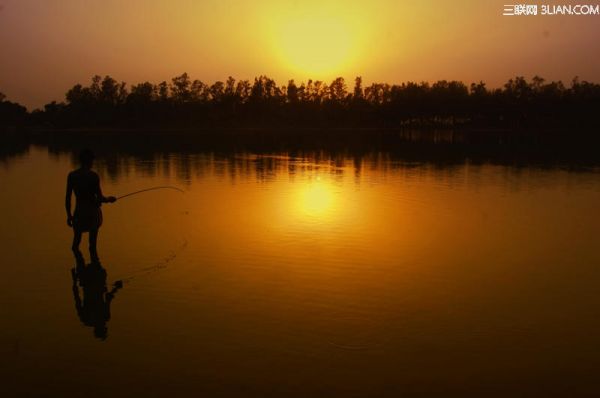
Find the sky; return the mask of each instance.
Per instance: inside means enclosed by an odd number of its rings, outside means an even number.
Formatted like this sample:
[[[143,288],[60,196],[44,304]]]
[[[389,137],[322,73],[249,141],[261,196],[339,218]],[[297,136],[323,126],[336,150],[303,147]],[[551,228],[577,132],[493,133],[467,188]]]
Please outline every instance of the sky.
[[[53,100],[62,101],[67,90],[77,83],[88,84],[93,75],[107,75],[130,84],[146,81],[157,83],[187,72],[191,77],[209,83],[232,76],[238,79],[251,79],[264,73],[282,85],[292,78],[301,83],[309,78],[329,81],[338,76],[346,77],[351,87],[354,76],[362,76],[365,83],[376,82],[398,83],[408,81],[462,80],[466,83],[484,81],[491,87],[499,87],[511,77],[540,75],[548,80],[570,81],[574,76],[600,83],[600,16],[503,16],[503,6],[508,0],[238,0],[0,0],[0,92],[31,110]],[[528,1],[528,4],[599,4],[597,0],[563,1]]]

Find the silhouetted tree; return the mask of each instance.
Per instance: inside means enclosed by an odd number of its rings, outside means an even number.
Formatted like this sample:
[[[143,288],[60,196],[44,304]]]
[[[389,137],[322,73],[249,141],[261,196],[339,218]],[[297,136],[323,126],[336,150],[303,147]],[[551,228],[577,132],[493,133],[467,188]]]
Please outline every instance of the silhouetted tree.
[[[252,86],[248,80],[242,80],[237,83],[235,94],[239,99],[241,103],[245,103],[248,99],[251,93]]]
[[[343,77],[339,77],[332,81],[329,87],[329,99],[335,102],[342,103],[346,100],[347,94],[347,88]]]
[[[288,84],[286,89],[287,101],[290,103],[295,104],[299,101],[298,94],[298,89],[293,79],[288,81]]]
[[[158,92],[159,100],[166,102],[169,98],[169,89],[168,84],[164,81],[160,83],[159,84],[157,90]]]
[[[173,100],[180,103],[187,102],[191,99],[191,82],[186,72],[181,75],[173,78],[170,88]]]
[[[223,82],[219,81],[216,81],[210,88],[210,99],[215,102],[217,103],[222,101],[225,93],[225,86]]]
[[[140,104],[148,104],[158,99],[157,87],[149,82],[145,82],[132,86],[131,91],[127,99],[128,102]]]
[[[362,79],[363,78],[359,76],[355,78],[355,84],[353,92],[353,98],[356,100],[362,99],[363,97]]]
[[[26,123],[28,114],[26,108],[17,103],[14,103],[6,100],[7,96],[0,92],[0,126],[14,126],[21,125]]]
[[[225,94],[230,97],[234,96],[235,94],[235,80],[233,77],[229,76],[226,82],[225,87]]]
[[[210,85],[198,80],[191,80],[187,73],[171,78],[171,83],[162,82],[157,85],[147,82],[136,84],[127,91],[127,85],[108,76],[94,76],[88,86],[77,84],[67,91],[65,104],[53,102],[31,115],[31,120],[37,123],[58,126],[346,126],[391,127],[459,127],[517,129],[544,128],[596,128],[600,125],[597,115],[600,104],[600,85],[574,78],[569,88],[561,82],[549,82],[536,75],[528,82],[522,75],[509,80],[502,88],[488,89],[484,82],[473,83],[468,86],[460,81],[412,82],[391,85],[386,83],[374,82],[364,88],[362,77],[356,77],[352,93],[349,93],[344,79],[340,76],[328,84],[310,79],[298,85],[295,80],[289,80],[286,85],[280,86],[272,79],[263,75],[256,77],[252,83],[246,79],[237,81],[231,76],[224,82],[218,81]],[[2,113],[6,115],[8,106],[2,95]]]

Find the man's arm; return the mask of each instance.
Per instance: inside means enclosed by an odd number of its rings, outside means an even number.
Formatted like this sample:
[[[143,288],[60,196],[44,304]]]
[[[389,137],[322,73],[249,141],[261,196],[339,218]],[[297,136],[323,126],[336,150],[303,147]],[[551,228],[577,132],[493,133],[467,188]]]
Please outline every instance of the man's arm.
[[[72,223],[73,219],[71,209],[71,200],[73,188],[72,185],[71,176],[70,173],[67,179],[66,192],[65,205],[67,216],[67,225],[71,227],[72,227]]]
[[[116,201],[116,198],[112,196],[106,197],[104,197],[101,190],[99,177],[100,176],[96,175],[96,182],[97,180],[96,186],[97,196],[100,203],[112,203]]]

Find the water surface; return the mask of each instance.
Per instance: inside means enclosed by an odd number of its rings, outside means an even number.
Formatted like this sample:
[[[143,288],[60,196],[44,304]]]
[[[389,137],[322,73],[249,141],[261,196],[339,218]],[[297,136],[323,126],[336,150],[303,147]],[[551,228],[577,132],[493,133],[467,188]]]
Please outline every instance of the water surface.
[[[162,396],[166,395],[205,396],[307,397],[312,396],[366,397],[586,396],[600,393],[596,375],[600,364],[600,251],[598,247],[600,232],[600,176],[596,168],[547,167],[460,161],[451,164],[398,159],[380,151],[360,155],[313,152],[309,154],[196,151],[106,154],[96,162],[105,194],[119,195],[152,186],[171,185],[184,189],[153,191],[103,206],[105,222],[99,234],[99,252],[109,291],[116,280],[124,281],[111,303],[102,339],[77,315],[77,298],[84,299],[81,286],[73,288],[71,269],[76,265],[70,250],[71,231],[66,225],[64,198],[66,175],[74,166],[71,151],[50,150],[45,146],[29,146],[0,160],[2,220],[0,224],[1,273],[0,284],[0,377],[7,396]]]

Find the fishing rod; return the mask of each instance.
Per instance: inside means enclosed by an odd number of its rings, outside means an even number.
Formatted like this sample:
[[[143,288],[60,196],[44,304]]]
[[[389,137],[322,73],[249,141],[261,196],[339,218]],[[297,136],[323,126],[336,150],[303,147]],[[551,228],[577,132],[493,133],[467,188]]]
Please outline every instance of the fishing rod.
[[[121,196],[119,196],[115,199],[120,199],[138,194],[150,191],[162,189],[170,189],[178,191],[182,193],[186,193],[181,189],[173,186],[158,186],[156,187],[155,187],[144,189],[126,194]]]

